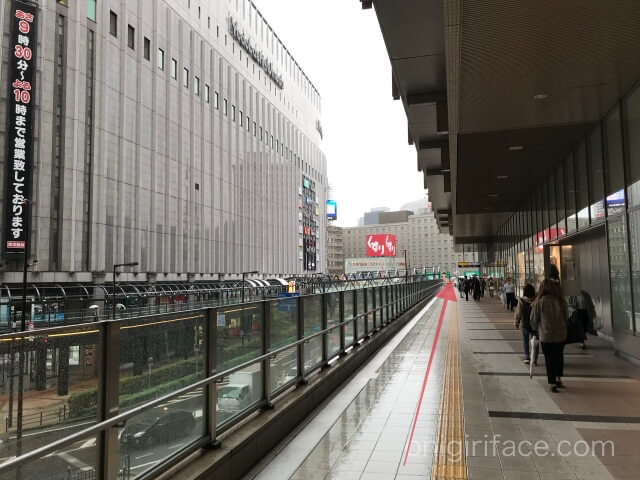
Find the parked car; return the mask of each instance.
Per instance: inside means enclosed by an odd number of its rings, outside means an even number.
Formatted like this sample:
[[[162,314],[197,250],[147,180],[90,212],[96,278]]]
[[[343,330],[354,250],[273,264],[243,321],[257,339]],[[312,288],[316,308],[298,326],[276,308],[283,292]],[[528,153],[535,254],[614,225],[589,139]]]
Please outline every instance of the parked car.
[[[189,435],[195,430],[195,420],[193,412],[181,410],[171,410],[166,407],[162,410],[153,410],[131,420],[132,423],[126,425],[120,436],[120,442],[124,447],[131,448],[155,447],[157,443],[167,443],[171,440],[184,437]]]

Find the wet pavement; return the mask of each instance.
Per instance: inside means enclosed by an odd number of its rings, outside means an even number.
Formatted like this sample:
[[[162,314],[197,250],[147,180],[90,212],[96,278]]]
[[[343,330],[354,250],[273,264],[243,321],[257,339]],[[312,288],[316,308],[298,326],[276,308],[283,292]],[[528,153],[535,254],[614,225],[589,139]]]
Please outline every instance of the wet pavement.
[[[528,366],[522,363],[521,333],[512,326],[513,312],[508,312],[497,299],[485,298],[478,302],[449,303],[443,316],[443,299],[435,299],[424,309],[337,393],[314,412],[314,416],[292,433],[244,478],[261,480],[290,479],[393,479],[406,480],[422,478],[465,479],[544,479],[565,480],[635,479],[640,468],[640,368],[614,356],[611,343],[591,336],[584,351],[573,344],[566,347],[564,388],[558,393],[551,393],[546,384],[543,354],[534,370],[534,377],[530,380]],[[436,335],[439,339],[431,356]]]

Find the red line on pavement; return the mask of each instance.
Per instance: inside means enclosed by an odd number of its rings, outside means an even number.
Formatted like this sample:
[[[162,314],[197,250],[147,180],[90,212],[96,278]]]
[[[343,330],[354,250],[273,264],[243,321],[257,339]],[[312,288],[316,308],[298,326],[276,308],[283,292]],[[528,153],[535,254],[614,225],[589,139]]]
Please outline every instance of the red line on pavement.
[[[443,321],[448,301],[448,299],[444,298],[441,312],[439,318],[431,351],[427,368],[423,382],[421,391],[409,438],[409,442],[407,446],[406,453],[403,465],[406,465],[412,442],[413,437],[420,411],[421,405],[426,387],[430,371]]]

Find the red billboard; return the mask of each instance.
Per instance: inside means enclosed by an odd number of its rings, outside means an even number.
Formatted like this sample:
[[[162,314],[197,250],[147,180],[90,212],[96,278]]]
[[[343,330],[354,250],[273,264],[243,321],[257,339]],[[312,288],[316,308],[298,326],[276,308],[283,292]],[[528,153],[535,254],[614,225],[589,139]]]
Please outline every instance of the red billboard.
[[[396,257],[396,236],[391,234],[374,234],[372,235],[367,235],[366,240],[366,257]]]

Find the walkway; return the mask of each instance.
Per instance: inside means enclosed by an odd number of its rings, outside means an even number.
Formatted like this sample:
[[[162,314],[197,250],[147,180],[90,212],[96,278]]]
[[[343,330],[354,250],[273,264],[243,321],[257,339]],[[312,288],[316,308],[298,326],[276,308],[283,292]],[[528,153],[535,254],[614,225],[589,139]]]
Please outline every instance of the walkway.
[[[512,315],[495,299],[485,298],[479,303],[462,301],[458,303],[436,299],[418,315],[341,390],[244,478],[257,480],[286,479],[383,479],[416,480],[420,478],[467,479],[568,479],[593,480],[637,478],[640,465],[638,446],[640,441],[640,369],[613,356],[610,344],[603,340],[591,337],[585,351],[573,346],[567,346],[565,388],[559,393],[549,393],[544,372],[544,356],[540,357],[533,380],[529,378],[528,367],[522,363],[520,332],[513,328]]]

